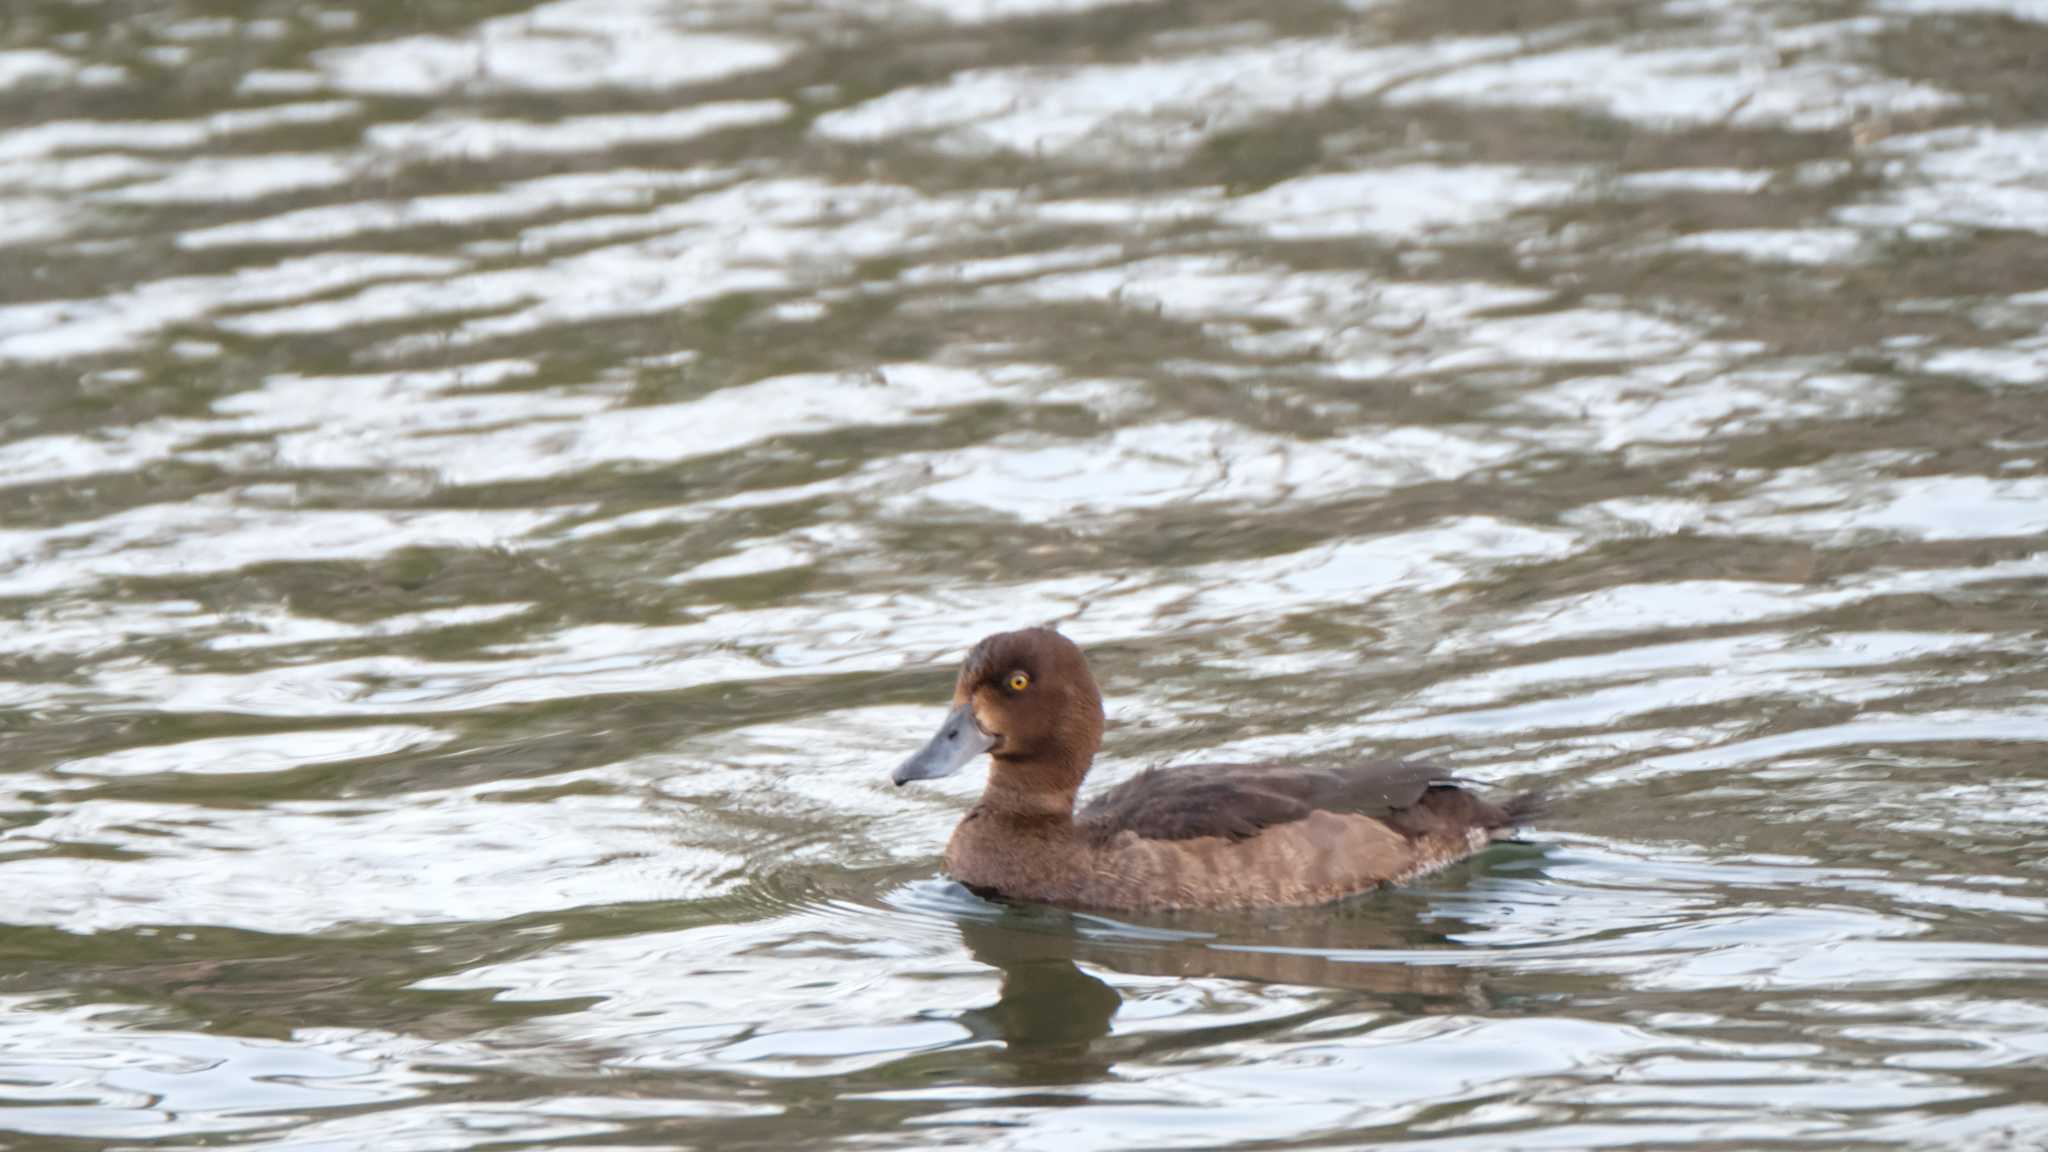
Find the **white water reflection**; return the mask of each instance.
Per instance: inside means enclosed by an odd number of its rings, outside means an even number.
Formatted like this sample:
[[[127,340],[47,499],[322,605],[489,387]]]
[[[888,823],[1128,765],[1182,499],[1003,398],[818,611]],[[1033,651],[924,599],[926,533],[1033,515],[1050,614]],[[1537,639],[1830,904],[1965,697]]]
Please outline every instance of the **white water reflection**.
[[[1977,710],[1910,714],[1871,712],[1844,726],[1810,729],[1713,748],[1655,758],[1637,767],[1636,775],[1704,770],[1822,749],[1928,743],[1942,739],[2048,741],[2048,709],[2010,709],[1994,712]]]
[[[16,596],[89,587],[95,581],[113,578],[232,571],[254,563],[373,557],[407,547],[488,547],[526,535],[570,511],[439,512],[311,511],[229,499],[201,499],[178,505],[149,505],[48,531],[0,530],[0,595]]]
[[[1896,407],[1900,389],[1889,380],[1841,372],[1826,364],[1797,362],[1724,370],[1707,349],[1694,348],[1694,358],[1676,358],[1637,367],[1624,374],[1574,377],[1547,388],[1525,390],[1503,405],[1506,413],[1535,422],[1532,437],[1543,443],[1575,442],[1600,452],[1636,446],[1711,445],[1716,437],[1755,432],[1774,426],[1877,416]],[[1676,501],[1667,499],[1650,502],[1610,501],[1603,508],[1670,530],[1697,518]]]
[[[0,160],[9,161],[46,158],[105,150],[164,152],[198,147],[206,143],[290,128],[324,124],[351,119],[361,113],[363,105],[350,99],[278,104],[218,112],[202,118],[117,121],[62,120],[44,122],[0,133]]]
[[[859,260],[935,247],[954,229],[971,235],[1000,220],[1015,196],[996,192],[928,200],[905,188],[886,185],[836,185],[812,180],[767,180],[709,192],[648,214],[649,229],[665,233],[648,240],[587,250],[529,267],[499,268],[427,281],[376,286],[353,296],[241,315],[219,322],[227,331],[256,336],[286,336],[428,317],[497,312],[462,322],[435,342],[469,343],[547,328],[684,309],[731,293],[785,289],[815,279],[841,275]]]
[[[725,130],[776,123],[790,116],[791,106],[780,99],[707,103],[662,113],[575,116],[546,122],[444,116],[415,123],[382,124],[371,127],[364,136],[372,149],[414,161],[483,160],[518,154],[559,155],[600,152],[627,146],[674,145]]]
[[[417,726],[392,725],[211,739],[163,745],[149,745],[57,764],[55,772],[87,776],[122,776],[177,772],[209,774],[267,773],[289,771],[303,767],[396,754],[446,743],[450,735]]]
[[[1810,468],[1784,470],[1740,499],[1717,503],[1703,501],[1607,502],[1596,510],[1599,515],[1665,531],[1682,530],[1721,535],[1780,535],[1840,547],[1874,534],[1929,541],[2034,537],[2048,530],[2048,483],[2041,477],[1922,476],[1889,479],[1880,474],[1886,462],[1847,457]]]
[[[1888,11],[1914,13],[1987,13],[2008,14],[2016,18],[2048,23],[2048,4],[2040,0],[1880,0],[1880,7]]]
[[[906,138],[949,152],[972,155],[995,152],[1052,155],[1115,165],[1157,164],[1197,147],[1208,136],[1253,124],[1258,118],[1311,102],[1331,102],[1366,96],[1396,81],[1458,63],[1513,50],[1514,41],[1504,38],[1469,38],[1372,48],[1328,41],[1282,41],[1206,55],[1069,69],[993,69],[959,73],[940,86],[901,89],[864,104],[819,117],[812,130],[829,139],[851,144]]]
[[[904,462],[904,468],[921,469],[930,480],[918,487],[914,499],[969,505],[1029,519],[1130,512],[1196,500],[1268,504],[1286,500],[1319,500],[1454,478],[1513,456],[1514,448],[1435,429],[1402,428],[1306,442],[1215,422],[1185,421],[1119,429],[1107,442],[1060,444],[1022,438]]]
[[[88,64],[69,56],[41,49],[27,48],[0,50],[0,91],[19,89],[31,90],[60,86],[105,87],[121,84],[130,79],[127,70],[116,66]]]
[[[1758,623],[1830,610],[1891,590],[1881,581],[1865,582],[1862,587],[1816,587],[1800,584],[1721,580],[1684,580],[1664,583],[1619,586],[1560,601],[1550,601],[1518,613],[1492,632],[1493,643],[1526,644],[1574,638],[1622,634],[1652,634],[1698,628]],[[1958,583],[1971,579],[1968,573],[1957,573]]]
[[[1771,171],[1730,168],[1678,168],[1629,173],[1618,178],[1613,182],[1619,191],[1645,196],[1655,196],[1678,192],[1726,193],[1753,193],[1763,190],[1772,183],[1776,175]]]
[[[247,157],[187,157],[175,171],[158,179],[129,183],[104,195],[107,200],[119,203],[142,204],[216,203],[257,200],[276,195],[335,187],[361,178],[365,174],[362,162],[348,155],[312,153],[269,153]]]
[[[303,209],[254,220],[194,230],[180,235],[179,246],[193,249],[261,245],[289,246],[434,227],[463,228],[569,211],[597,211],[644,207],[658,195],[695,190],[728,177],[722,171],[655,171],[630,169],[549,177],[515,183],[490,192],[436,195],[401,201],[362,201],[350,204]]]
[[[1517,210],[1564,200],[1578,188],[1582,178],[1570,172],[1528,170],[1491,166],[1406,165],[1369,171],[1302,177],[1233,202],[1221,215],[1230,222],[1259,228],[1278,239],[1305,240],[1367,235],[1409,243],[1495,221]]]
[[[1668,247],[1673,250],[1735,256],[1755,260],[1803,265],[1840,266],[1855,262],[1860,256],[1865,243],[1863,235],[1851,229],[1822,228],[1818,229],[1732,229],[1695,233],[1675,240]]]
[[[335,89],[366,94],[418,97],[496,90],[566,92],[608,87],[655,89],[681,87],[774,67],[789,58],[791,47],[773,40],[692,31],[683,15],[657,0],[558,0],[524,12],[487,21],[462,36],[421,36],[324,51],[316,57]]]
[[[9,912],[14,923],[48,925],[83,934],[165,922],[215,925],[273,933],[315,933],[346,924],[407,924],[507,918],[600,905],[706,898],[738,887],[746,834],[737,826],[710,842],[678,843],[674,815],[629,793],[559,797],[542,804],[517,800],[518,785],[496,784],[410,793],[389,803],[298,801],[250,810],[79,797],[57,801],[33,830],[1,833],[0,873],[23,890]]]
[[[256,396],[237,397],[222,405],[230,411],[262,413],[251,421],[307,427],[278,437],[276,458],[297,468],[401,467],[428,450],[443,481],[465,485],[559,475],[611,463],[676,461],[732,451],[773,439],[837,429],[914,424],[940,419],[948,410],[996,401],[1059,403],[1088,394],[1081,388],[1060,384],[1047,371],[1022,364],[986,373],[919,364],[894,364],[859,373],[778,377],[712,393],[702,399],[670,405],[623,407],[604,389],[569,394],[545,392],[437,394],[430,383],[416,376],[278,382]]]
[[[99,299],[61,300],[0,306],[0,361],[45,362],[128,350],[174,327],[198,321],[222,309],[253,307],[325,294],[369,282],[447,275],[467,265],[464,260],[413,255],[354,252],[301,257],[221,275],[197,275],[147,281]]]
[[[426,1152],[468,1146],[478,1141],[568,1142],[582,1147],[603,1148],[591,1140],[623,1131],[630,1123],[652,1121],[666,1127],[695,1121],[779,1114],[778,1106],[718,1100],[638,1100],[610,1097],[563,1097],[530,1101],[453,1103],[312,1121],[277,1140],[242,1140],[242,1147],[293,1152],[342,1152],[367,1147]]]
[[[1921,363],[1926,371],[1956,376],[1975,381],[1986,381],[2015,386],[2037,386],[2048,382],[2048,335],[2015,341],[2007,345],[1984,348],[1960,348],[1940,350],[1924,357]]]
[[[1879,145],[1879,153],[1888,158],[1886,187],[1875,196],[1837,210],[1837,217],[1852,224],[1900,230],[1915,238],[1935,237],[1957,227],[2048,231],[2048,191],[2041,182],[2048,173],[2048,127],[1998,128],[1971,126],[1889,139]]]
[[[1442,101],[1506,107],[1577,107],[1654,128],[1669,129],[1704,125],[1779,126],[1808,131],[1836,128],[1865,117],[1932,112],[1954,104],[1958,98],[1941,90],[1875,73],[1854,62],[1859,46],[1880,26],[1872,20],[1776,27],[1769,10],[1713,5],[1712,24],[1642,35],[1633,42],[1532,53],[1455,68],[1393,88],[1385,98],[1395,105]],[[1700,40],[1723,42],[1697,47]]]
[[[309,1030],[286,1042],[227,1037],[200,1032],[137,1031],[134,1011],[109,1004],[50,1009],[18,997],[0,1007],[0,1071],[7,1083],[0,1091],[0,1124],[19,1133],[90,1140],[145,1140],[252,1131],[295,1125],[306,1112],[395,1103],[459,1078],[415,1069],[396,1053],[426,1056],[425,1046],[398,1042],[392,1037]]]

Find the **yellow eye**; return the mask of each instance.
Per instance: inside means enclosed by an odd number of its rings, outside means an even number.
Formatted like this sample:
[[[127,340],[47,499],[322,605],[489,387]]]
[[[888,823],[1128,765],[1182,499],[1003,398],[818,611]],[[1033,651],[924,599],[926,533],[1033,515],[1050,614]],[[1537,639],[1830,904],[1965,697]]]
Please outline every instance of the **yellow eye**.
[[[1015,671],[1007,678],[1007,685],[1011,691],[1020,692],[1026,689],[1031,684],[1031,677],[1024,671]]]

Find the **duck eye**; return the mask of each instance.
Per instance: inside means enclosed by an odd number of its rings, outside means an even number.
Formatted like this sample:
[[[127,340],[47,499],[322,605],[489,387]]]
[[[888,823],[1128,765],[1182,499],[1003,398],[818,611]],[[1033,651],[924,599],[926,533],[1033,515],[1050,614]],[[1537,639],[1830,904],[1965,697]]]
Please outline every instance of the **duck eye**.
[[[1021,671],[1015,671],[1007,678],[1007,685],[1011,691],[1020,692],[1026,689],[1031,684],[1031,679],[1028,673]]]

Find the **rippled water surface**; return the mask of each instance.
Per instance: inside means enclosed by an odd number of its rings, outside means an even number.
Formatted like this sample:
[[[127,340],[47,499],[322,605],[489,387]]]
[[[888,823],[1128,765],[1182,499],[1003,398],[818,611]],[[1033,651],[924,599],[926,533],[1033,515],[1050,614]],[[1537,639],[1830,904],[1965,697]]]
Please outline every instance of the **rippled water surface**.
[[[1114,2],[1096,0],[13,0],[0,34],[0,1143],[15,1149],[960,1146],[1074,1151],[1196,1147],[2044,1149],[2048,1130],[2048,9],[2035,0]],[[986,630],[1052,620],[1089,647],[1111,700],[1101,780],[1188,759],[1428,756],[1494,788],[1549,788],[1558,813],[1522,840],[1418,884],[1331,908],[1227,917],[1101,917],[984,903],[938,876],[937,852],[979,780],[895,791],[885,773],[936,721],[958,653]]]

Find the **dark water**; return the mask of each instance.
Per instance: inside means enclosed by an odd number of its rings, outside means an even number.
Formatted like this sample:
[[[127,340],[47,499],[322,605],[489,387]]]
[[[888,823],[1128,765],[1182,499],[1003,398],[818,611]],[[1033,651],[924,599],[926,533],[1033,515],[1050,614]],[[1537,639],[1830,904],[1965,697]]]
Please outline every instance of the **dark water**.
[[[550,3],[13,0],[0,27],[0,1135],[6,1148],[802,1148],[955,1145],[1072,1151],[1199,1147],[2029,1149],[2048,1139],[2048,9],[2034,0],[1779,4],[973,0],[566,0]],[[1493,787],[1555,790],[1560,813],[1520,845],[1348,907],[1227,918],[1106,918],[986,905],[937,878],[936,853],[979,781],[894,791],[885,772],[936,720],[956,654],[986,630],[1049,620],[1089,645],[1112,702],[1103,778],[1193,757],[1432,756]]]

